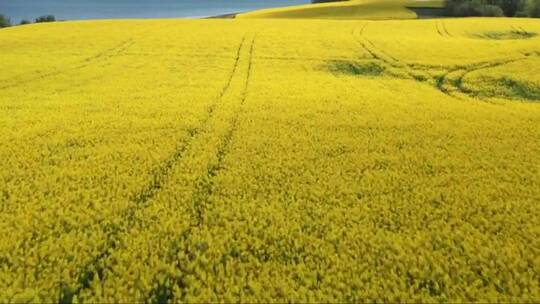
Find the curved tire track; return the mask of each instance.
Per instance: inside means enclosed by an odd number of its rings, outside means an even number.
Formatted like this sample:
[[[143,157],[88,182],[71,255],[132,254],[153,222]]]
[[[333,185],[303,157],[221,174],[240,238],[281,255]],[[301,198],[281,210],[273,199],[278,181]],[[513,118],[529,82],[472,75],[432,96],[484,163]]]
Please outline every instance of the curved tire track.
[[[471,98],[482,99],[476,93],[464,87],[463,82],[464,78],[470,73],[484,69],[492,68],[523,60],[525,61],[526,57],[504,59],[493,61],[482,62],[464,67],[461,66],[447,70],[444,74],[432,77],[435,83],[435,87],[441,92],[456,99],[463,99],[452,91],[456,91]],[[411,65],[398,59],[376,47],[375,44],[365,37],[359,39],[354,29],[352,35],[356,38],[355,39],[362,47],[366,51],[376,60],[380,61],[384,64],[400,70],[404,72],[413,79],[417,80],[413,72],[426,72],[428,67],[424,67],[420,65]],[[437,30],[442,37],[443,32],[449,37],[453,37],[448,31],[443,23],[441,28],[443,28],[442,32],[437,24]],[[453,81],[448,80],[449,75],[462,72],[460,76]],[[363,42],[362,39],[368,42]]]

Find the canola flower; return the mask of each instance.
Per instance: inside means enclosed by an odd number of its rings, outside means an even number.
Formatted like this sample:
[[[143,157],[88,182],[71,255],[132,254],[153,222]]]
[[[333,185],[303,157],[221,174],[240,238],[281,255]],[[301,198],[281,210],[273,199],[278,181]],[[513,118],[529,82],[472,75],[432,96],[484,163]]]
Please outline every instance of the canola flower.
[[[473,19],[408,21],[222,20],[151,20],[66,22],[0,30],[1,65],[0,82],[0,209],[0,300],[4,302],[203,302],[220,301],[269,302],[466,301],[537,302],[539,298],[540,235],[538,203],[540,199],[540,139],[539,76],[529,68],[538,64],[540,21],[523,19]]]

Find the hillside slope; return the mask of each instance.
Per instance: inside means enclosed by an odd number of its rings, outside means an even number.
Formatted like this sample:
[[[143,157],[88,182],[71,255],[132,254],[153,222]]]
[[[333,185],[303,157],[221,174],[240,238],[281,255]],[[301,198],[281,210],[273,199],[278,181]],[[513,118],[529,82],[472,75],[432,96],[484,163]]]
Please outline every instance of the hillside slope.
[[[344,19],[348,20],[355,19],[383,20],[392,19],[417,19],[417,14],[406,7],[443,7],[443,1],[434,0],[426,1],[402,0],[350,0],[352,1],[333,2],[317,4],[310,4],[280,8],[260,10],[236,15],[237,18],[281,18],[294,19],[298,18],[305,19]]]

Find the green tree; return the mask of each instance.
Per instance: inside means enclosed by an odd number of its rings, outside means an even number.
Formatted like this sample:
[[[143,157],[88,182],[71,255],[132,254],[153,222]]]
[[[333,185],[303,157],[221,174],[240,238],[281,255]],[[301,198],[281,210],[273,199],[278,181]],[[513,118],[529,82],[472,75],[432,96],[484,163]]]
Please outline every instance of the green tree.
[[[499,5],[503,11],[505,16],[510,17],[514,17],[518,11],[519,8],[521,4],[521,0],[501,0]]]
[[[526,7],[527,15],[530,17],[540,18],[540,0],[529,0]]]
[[[8,27],[12,25],[11,24],[10,19],[1,14],[0,15],[0,28]]]
[[[56,21],[56,19],[54,15],[43,15],[45,16],[41,16],[35,19],[35,22],[38,23],[48,22],[52,22]]]
[[[446,6],[446,11],[447,15],[452,16],[462,17],[475,16],[498,17],[503,16],[503,11],[496,1],[472,0],[448,0]]]

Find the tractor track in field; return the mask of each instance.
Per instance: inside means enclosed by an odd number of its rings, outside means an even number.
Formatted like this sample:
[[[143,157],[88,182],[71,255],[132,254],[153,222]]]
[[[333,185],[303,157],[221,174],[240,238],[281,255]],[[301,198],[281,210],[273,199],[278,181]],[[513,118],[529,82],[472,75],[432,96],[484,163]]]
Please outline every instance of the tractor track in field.
[[[243,108],[247,95],[252,69],[253,51],[255,43],[255,38],[253,38],[250,44],[247,73],[243,89],[241,94],[240,103],[231,123],[231,127],[225,134],[222,145],[219,146],[217,154],[217,164],[208,168],[208,176],[207,183],[204,183],[202,189],[196,193],[203,195],[197,199],[195,204],[199,209],[204,207],[200,204],[206,201],[212,195],[213,179],[219,172],[222,168],[222,162],[228,152],[233,136],[236,132],[241,109]],[[197,219],[197,226],[200,226],[202,222],[202,210],[197,209],[198,218]]]
[[[394,65],[403,66],[407,66],[408,68],[408,64],[404,62],[390,54],[384,51],[380,48],[376,46],[373,42],[366,37],[363,37],[367,43],[369,43],[371,46],[371,50],[374,52],[378,52],[383,55],[391,59],[392,60],[388,62],[394,62]]]
[[[180,151],[187,149],[187,146],[179,145],[175,151],[155,169],[153,171],[151,180],[141,191],[134,194],[129,197],[129,201],[140,204],[144,204],[156,194],[155,191],[162,186],[161,185],[164,181],[164,176],[168,174],[174,162],[171,160],[178,160],[180,156]],[[234,74],[237,68],[239,58],[239,54],[237,54],[232,71],[225,85],[218,95],[217,101],[210,105],[206,111],[207,112],[201,123],[201,126],[205,124],[211,117],[211,115],[216,105],[223,97],[226,92],[229,88]],[[195,136],[200,128],[192,128],[187,130],[189,135],[188,140]],[[32,242],[39,242],[46,238],[42,236],[41,238],[37,239],[32,238]],[[90,225],[86,226],[82,228],[89,228]],[[187,142],[187,140],[181,142],[183,143]]]
[[[452,38],[453,36],[448,30],[446,24],[446,22],[444,20],[440,20],[443,31],[448,37]]]
[[[338,61],[347,61],[351,59],[347,57],[329,57],[331,58],[323,57],[296,57],[274,56],[256,56],[258,57],[254,57],[254,59],[261,60],[269,60],[282,61],[299,62],[299,63],[312,61],[317,62]],[[363,59],[367,59],[369,58],[365,58]]]
[[[440,36],[446,38],[452,38],[453,36],[448,30],[444,21],[445,20],[437,20],[435,21],[436,29],[437,31]]]
[[[416,79],[415,75],[411,71],[412,68],[406,63],[383,51],[376,47],[374,43],[364,36],[363,33],[368,23],[365,23],[359,30],[353,29],[352,35],[355,41],[367,52],[376,60],[380,61],[384,64],[402,71],[406,73],[410,78]]]
[[[366,21],[360,28],[358,32],[358,34],[362,36],[364,31],[368,24]],[[353,28],[353,36],[354,34],[355,28],[354,30]]]
[[[225,85],[221,91],[216,101],[209,106],[206,114],[198,128],[189,129],[189,137],[177,147],[173,154],[168,157],[151,175],[152,177],[150,183],[140,192],[132,196],[130,200],[139,204],[145,204],[156,195],[168,178],[173,167],[182,157],[189,146],[189,142],[198,134],[199,134],[204,127],[212,118],[216,105],[222,101],[223,97],[230,88],[233,78],[237,71],[240,58],[240,52],[245,42],[245,36],[240,43],[240,46],[238,47],[235,60],[234,65]]]
[[[366,43],[365,43],[359,39],[358,38],[356,29],[353,29],[352,33],[351,33],[356,42],[362,47],[362,49],[372,56],[373,59],[382,61],[383,62],[387,64],[392,65],[392,64],[383,58],[382,58],[376,53],[369,48],[368,48]],[[361,36],[367,24],[366,22],[361,28],[358,32]]]
[[[524,33],[528,33],[528,31],[526,30],[521,26],[512,25],[511,27],[512,29],[513,30],[517,32]]]
[[[187,241],[192,234],[194,229],[200,228],[204,223],[204,215],[208,202],[214,191],[214,179],[223,168],[223,162],[226,156],[229,152],[234,135],[237,131],[240,117],[247,98],[247,94],[253,68],[254,49],[256,36],[254,36],[250,44],[248,56],[248,64],[246,72],[246,76],[240,97],[240,101],[234,114],[229,128],[223,137],[216,154],[217,158],[216,164],[207,167],[207,174],[193,196],[192,201],[195,211],[195,219],[191,226],[181,234],[179,238],[175,240],[170,251],[167,255],[169,261],[174,261],[177,268],[181,268],[177,260],[178,253],[182,252],[189,256],[193,254]],[[174,290],[176,286],[181,290],[185,290],[187,285],[182,277],[175,277],[169,276],[165,282],[158,282],[148,295],[144,302],[148,303],[155,299],[157,303],[166,303],[174,298]],[[180,299],[181,302],[185,299]]]
[[[379,49],[373,42],[363,35],[364,30],[367,26],[367,22],[358,31],[354,29],[352,34],[356,42],[375,59],[380,61],[392,67],[397,68],[402,68],[408,65],[391,55]]]
[[[175,163],[181,159],[183,154],[189,147],[189,143],[186,143],[179,149],[160,166],[156,170],[149,184],[140,192],[131,197],[130,201],[137,204],[134,208],[128,208],[123,216],[127,222],[122,231],[117,230],[111,233],[104,249],[87,264],[80,273],[78,280],[79,286],[74,290],[61,285],[61,302],[71,302],[73,298],[91,286],[91,283],[96,277],[103,278],[107,267],[100,264],[111,255],[117,246],[119,233],[129,231],[137,222],[135,218],[136,212],[148,205],[147,203],[159,192],[166,181]],[[211,119],[216,105],[220,103],[231,87],[232,81],[239,68],[240,54],[242,49],[246,47],[246,40],[244,36],[237,51],[234,65],[227,81],[224,87],[221,91],[216,101],[208,108],[206,116],[200,126],[201,127],[192,130],[188,139],[192,139],[200,133],[204,127]],[[217,155],[220,163],[225,154],[225,149],[228,149],[230,138],[225,138],[224,144],[219,150],[224,155]],[[248,76],[241,103],[244,103],[246,96],[247,85],[249,81],[249,76]],[[217,175],[218,168],[209,169],[209,173],[213,172]],[[250,48],[250,53],[252,55],[253,43]],[[230,131],[228,136],[232,137],[233,131]],[[251,55],[249,71],[251,71]],[[197,217],[202,216],[197,213]],[[201,207],[196,207],[197,210]]]
[[[440,28],[439,23],[438,21],[435,21],[435,25],[437,33],[442,37],[444,37],[444,35]]]
[[[362,35],[367,24],[366,22],[359,30],[353,29],[352,34],[356,42],[376,60],[383,64],[399,70],[407,74],[408,78],[419,81],[413,72],[428,72],[430,68],[442,68],[447,71],[441,75],[431,76],[435,83],[435,88],[444,94],[457,99],[463,100],[462,96],[456,95],[455,91],[465,95],[470,98],[487,101],[475,92],[468,89],[464,86],[464,78],[469,74],[476,71],[497,67],[527,59],[528,56],[537,55],[535,52],[518,58],[510,58],[491,61],[487,61],[481,62],[467,66],[460,66],[452,68],[447,68],[427,65],[409,64],[391,55],[377,47],[374,43]],[[442,20],[440,27],[437,21],[436,23],[437,32],[444,37],[453,37],[446,28]],[[462,73],[454,80],[447,79],[453,73]]]
[[[395,68],[401,69],[406,68],[415,71],[425,71],[431,69],[441,68],[441,66],[437,65],[424,64],[414,63],[413,64],[405,62],[383,50],[370,40],[366,37],[362,35],[365,28],[365,25],[360,31],[356,32],[353,35],[355,39],[362,47],[365,50],[373,57],[373,59],[379,60],[388,65]],[[360,34],[360,37],[366,41],[364,42],[361,41],[356,33]]]
[[[477,93],[471,90],[464,87],[464,78],[469,74],[478,71],[486,69],[493,68],[520,61],[527,59],[526,57],[524,58],[515,58],[503,59],[495,61],[488,61],[470,65],[470,66],[465,68],[461,67],[453,69],[451,69],[442,75],[436,78],[436,87],[442,92],[446,94],[455,98],[462,99],[458,96],[454,94],[451,90],[454,90],[471,98],[476,98],[485,101],[487,100],[481,96]],[[448,79],[449,75],[454,73],[460,73],[458,77],[452,80]],[[451,88],[446,88],[444,84],[449,84]]]
[[[64,69],[48,72],[36,71],[28,73],[30,74],[38,74],[34,76],[30,76],[30,78],[19,80],[13,83],[8,84],[3,86],[0,86],[0,90],[10,89],[13,88],[17,88],[30,83],[47,79],[83,69],[94,64],[105,61],[112,58],[122,54],[130,47],[135,44],[135,40],[132,37],[112,47],[92,56],[86,58],[82,60],[77,63],[72,67]]]
[[[130,198],[130,203],[136,204],[131,208],[127,208],[119,216],[126,219],[126,225],[122,226],[122,231],[112,228],[105,246],[90,262],[85,265],[79,273],[78,281],[79,285],[77,288],[73,289],[65,285],[60,286],[61,293],[59,301],[63,303],[71,303],[74,297],[78,296],[85,290],[90,288],[92,281],[97,277],[103,279],[106,267],[100,264],[109,257],[117,246],[118,241],[118,235],[122,232],[129,231],[138,222],[135,218],[136,212],[148,206],[148,202],[152,200],[162,188],[168,179],[174,166],[183,156],[186,151],[190,146],[190,142],[202,131],[213,116],[216,105],[221,103],[224,96],[229,90],[234,76],[237,72],[239,65],[241,51],[245,46],[246,37],[243,37],[237,50],[236,56],[232,70],[223,88],[214,102],[209,106],[203,119],[199,126],[188,131],[189,135],[177,148],[172,154],[155,169],[151,175],[150,181],[140,192],[133,194]]]

